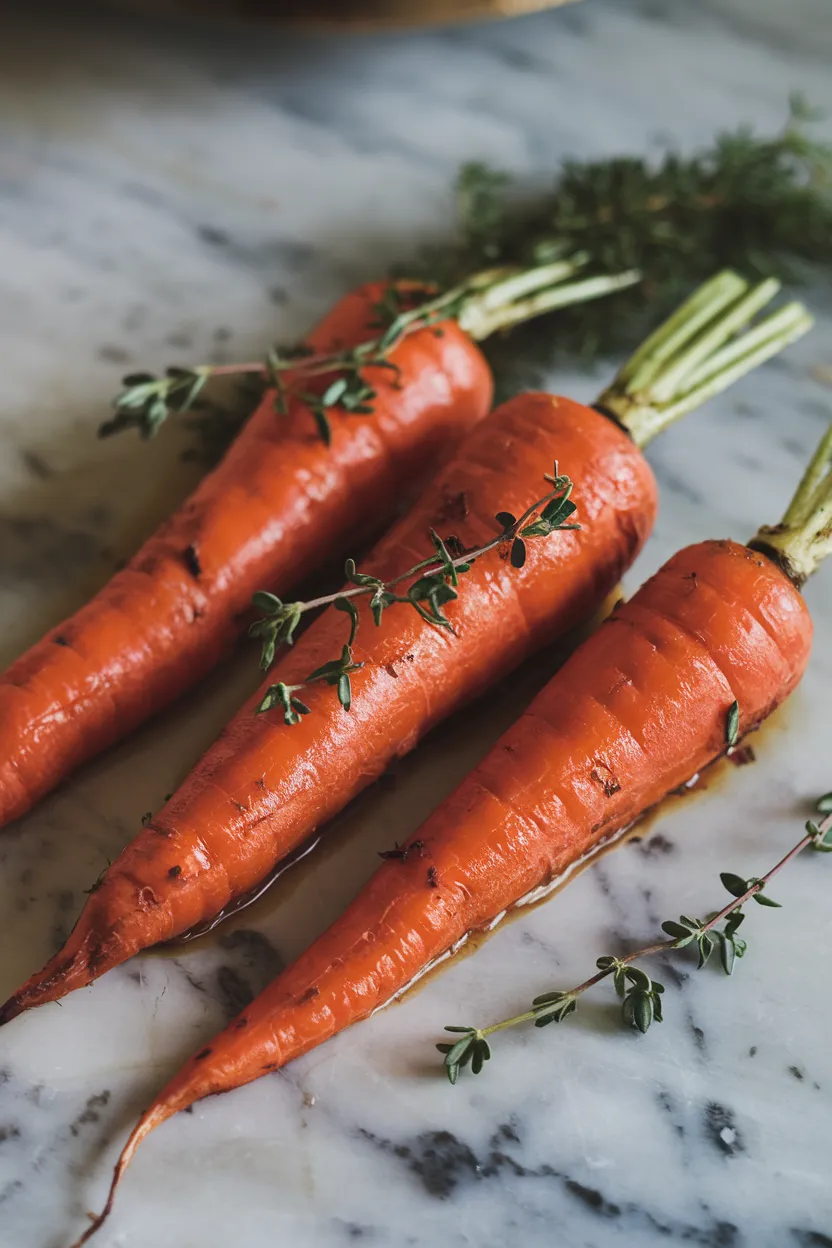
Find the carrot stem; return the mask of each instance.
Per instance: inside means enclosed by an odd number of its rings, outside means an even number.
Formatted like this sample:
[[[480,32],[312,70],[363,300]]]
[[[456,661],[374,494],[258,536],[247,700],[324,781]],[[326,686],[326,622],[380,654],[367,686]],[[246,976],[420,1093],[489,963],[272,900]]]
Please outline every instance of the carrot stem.
[[[798,587],[802,586],[832,551],[832,424],[821,440],[780,523],[774,526],[762,526],[749,544],[776,556],[786,572]]]
[[[598,397],[597,406],[612,413],[628,430],[638,446],[643,446],[675,420],[697,407],[808,331],[814,321],[800,303],[790,303],[749,328],[755,316],[778,292],[781,284],[772,278],[753,286],[732,270],[725,270],[704,283],[672,316],[649,337],[620,370],[612,384]]]
[[[524,270],[489,288],[480,296],[473,294],[468,297],[457,318],[461,327],[478,342],[497,332],[560,308],[602,297],[637,283],[642,278],[638,270],[629,270],[619,274],[594,276],[573,282],[563,282],[565,278],[573,275],[586,257],[578,257],[570,262],[563,261]]]

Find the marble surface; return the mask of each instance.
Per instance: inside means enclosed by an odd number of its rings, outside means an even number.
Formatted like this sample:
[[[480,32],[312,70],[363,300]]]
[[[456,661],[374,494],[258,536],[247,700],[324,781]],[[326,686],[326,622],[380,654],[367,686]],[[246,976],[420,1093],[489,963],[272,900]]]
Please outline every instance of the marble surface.
[[[93,433],[123,367],[251,355],[273,337],[294,337],[344,287],[446,227],[451,176],[460,160],[478,155],[532,177],[567,155],[651,150],[658,130],[687,148],[742,120],[773,130],[794,87],[830,107],[832,30],[824,0],[596,1],[509,23],[410,36],[320,40],[125,18],[103,8],[36,1],[4,9],[0,66],[0,661],[5,662],[91,591],[196,479],[175,429],[148,448],[128,438],[99,444]],[[289,1069],[167,1124],[139,1153],[100,1248],[272,1248],[547,1245],[580,1248],[685,1244],[730,1248],[818,1248],[832,1243],[829,943],[831,863],[817,855],[800,859],[776,886],[783,911],[756,911],[747,922],[751,951],[733,981],[682,962],[664,970],[667,1021],[644,1038],[620,1030],[609,996],[600,991],[566,1026],[499,1037],[488,1075],[447,1086],[432,1048],[446,1022],[488,1021],[519,1008],[538,991],[580,981],[600,954],[652,936],[665,916],[707,911],[719,897],[718,870],[762,871],[798,836],[809,798],[831,787],[828,712],[832,688],[832,569],[806,592],[817,622],[817,645],[806,684],[756,743],[757,764],[715,776],[706,790],[663,812],[635,842],[606,857],[547,905],[527,913],[413,995]],[[327,923],[374,867],[376,849],[404,836],[479,756],[542,677],[533,664],[485,717],[475,709],[440,731],[386,784],[362,798],[339,822],[325,852],[213,944],[177,956],[140,958],[84,992],[18,1021],[0,1034],[0,1242],[4,1248],[60,1248],[102,1198],[115,1147],[137,1110],[173,1069]],[[0,998],[61,943],[92,880],[211,739],[255,679],[248,658],[232,663],[165,717],[81,773],[0,840]],[[822,313],[814,336],[665,437],[650,453],[665,493],[657,533],[627,583],[633,586],[678,546],[700,536],[745,535],[777,514],[832,410],[832,392],[812,369],[830,358],[830,317]],[[551,384],[583,398],[600,378],[563,375]]]

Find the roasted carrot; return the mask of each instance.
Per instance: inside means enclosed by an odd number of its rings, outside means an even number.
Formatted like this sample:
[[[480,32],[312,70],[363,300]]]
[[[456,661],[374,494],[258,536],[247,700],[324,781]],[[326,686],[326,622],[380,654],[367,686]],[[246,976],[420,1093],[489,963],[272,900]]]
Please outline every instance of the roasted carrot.
[[[809,656],[813,626],[799,587],[832,546],[832,432],[830,428],[781,526],[760,531],[747,547],[731,541],[702,542],[678,553],[578,649],[475,770],[412,836],[420,851],[384,863],[342,916],[224,1031],[196,1054],[168,1084],[137,1124],[120,1156],[105,1211],[78,1243],[85,1242],[109,1212],[115,1189],[138,1144],[161,1122],[205,1096],[236,1088],[280,1067],[383,1006],[439,960],[453,953],[471,932],[492,928],[510,908],[543,894],[573,865],[613,838],[653,804],[724,753],[734,739],[752,730],[789,695],[803,675]]]
[[[657,502],[654,478],[639,448],[666,423],[808,326],[806,314],[794,304],[726,346],[726,339],[773,294],[771,285],[750,289],[730,272],[707,284],[648,344],[598,401],[603,412],[618,411],[617,420],[570,400],[537,393],[519,396],[478,424],[411,513],[395,526],[369,559],[365,572],[387,583],[424,556],[428,531],[451,532],[464,548],[480,546],[499,530],[492,518],[501,506],[519,515],[534,500],[554,456],[570,468],[582,529],[528,542],[525,564],[515,568],[498,548],[475,562],[446,611],[451,630],[437,628],[415,612],[391,606],[376,628],[365,598],[357,609],[362,628],[353,649],[352,708],[348,714],[327,685],[311,684],[302,692],[310,713],[288,728],[279,707],[255,716],[265,685],[234,719],[176,793],[115,861],[92,892],[66,945],[0,1009],[0,1023],[89,983],[144,948],[175,937],[212,918],[264,880],[281,860],[437,723],[537,649],[593,614],[638,552],[652,527]],[[347,620],[333,608],[320,617],[276,666],[281,683],[290,689],[342,648]],[[715,373],[712,350],[729,355],[727,372]]]
[[[522,271],[497,269],[397,317],[402,332],[378,338],[379,305],[394,289],[412,293],[412,284],[364,286],[343,299],[308,338],[309,356],[295,361],[295,372],[311,379],[302,386],[270,356],[269,371],[278,380],[286,411],[276,412],[276,393],[271,389],[215,471],[88,604],[52,630],[0,676],[0,825],[21,815],[79,765],[116,741],[201,679],[240,632],[253,591],[268,585],[283,593],[338,552],[341,544],[379,533],[397,511],[403,489],[426,472],[491,407],[492,383],[489,367],[473,340],[555,306],[603,294],[633,280],[633,274],[565,282],[576,266],[566,261]],[[182,385],[177,377],[154,384],[139,380],[120,397],[116,422],[138,423],[143,404],[154,428],[163,390]],[[209,377],[210,368],[189,375],[190,392]]]

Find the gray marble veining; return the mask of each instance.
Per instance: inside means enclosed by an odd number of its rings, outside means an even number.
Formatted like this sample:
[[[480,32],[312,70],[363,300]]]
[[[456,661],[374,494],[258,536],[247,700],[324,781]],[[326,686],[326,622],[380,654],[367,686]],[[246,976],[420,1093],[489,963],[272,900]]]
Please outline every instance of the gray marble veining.
[[[185,435],[172,429],[152,445],[93,438],[115,381],[126,367],[248,356],[273,338],[293,338],[346,286],[446,228],[452,176],[460,160],[480,156],[531,178],[567,155],[653,150],[659,133],[686,149],[743,120],[774,130],[792,88],[829,107],[832,24],[823,0],[612,3],[599,0],[516,22],[413,35],[325,39],[142,21],[104,8],[35,1],[4,16],[0,72],[0,662],[9,659],[94,588],[196,479],[178,457]],[[721,1248],[819,1248],[832,1244],[830,1006],[824,950],[830,933],[828,860],[806,856],[777,882],[784,909],[750,916],[751,951],[733,983],[680,962],[665,969],[667,1021],[643,1039],[619,1030],[609,997],[600,992],[564,1027],[499,1036],[488,1076],[447,1087],[432,1049],[445,1023],[499,1018],[547,987],[578,982],[601,953],[650,936],[665,916],[708,910],[719,897],[718,870],[764,870],[798,833],[810,798],[829,788],[828,709],[832,688],[832,572],[807,589],[818,632],[810,675],[790,705],[756,740],[757,764],[720,775],[543,907],[525,914],[415,994],[280,1074],[168,1123],[138,1156],[101,1248],[262,1248],[286,1242],[309,1248],[554,1244],[577,1248],[687,1244]],[[485,717],[475,708],[436,733],[398,773],[347,811],[313,868],[300,867],[265,904],[207,948],[138,959],[58,1007],[41,1009],[0,1033],[0,1243],[5,1248],[60,1248],[101,1200],[115,1146],[138,1109],[180,1062],[321,930],[373,869],[376,850],[402,838],[482,753],[541,674],[534,664]],[[0,840],[0,998],[46,958],[65,936],[91,881],[213,737],[256,677],[242,656],[170,713],[82,772]],[[813,336],[668,435],[649,452],[664,492],[658,531],[627,583],[632,587],[678,546],[701,536],[745,536],[778,513],[832,409],[832,393],[811,370],[830,356],[830,318],[823,314]],[[598,380],[569,374],[551,384],[583,398]]]

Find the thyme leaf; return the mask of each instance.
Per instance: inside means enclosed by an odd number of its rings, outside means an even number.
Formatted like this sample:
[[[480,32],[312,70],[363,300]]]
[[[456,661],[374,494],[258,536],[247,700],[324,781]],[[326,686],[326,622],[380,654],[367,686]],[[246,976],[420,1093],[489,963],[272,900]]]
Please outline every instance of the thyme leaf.
[[[566,521],[577,509],[569,499],[574,485],[568,476],[560,474],[556,463],[553,476],[546,476],[553,489],[529,506],[518,519],[511,512],[501,512],[495,517],[500,530],[493,539],[473,550],[460,550],[457,538],[443,539],[433,528],[429,532],[434,554],[389,581],[358,571],[353,559],[346,560],[345,575],[349,588],[305,602],[285,603],[269,591],[259,591],[253,595],[253,604],[264,615],[253,623],[248,633],[262,642],[261,667],[269,669],[280,646],[290,644],[305,612],[330,605],[349,616],[351,630],[340,657],[317,668],[301,685],[287,686],[282,681],[270,686],[256,709],[259,714],[282,706],[286,725],[296,725],[309,708],[296,705],[296,693],[308,684],[321,683],[335,686],[342,706],[348,711],[352,703],[350,675],[363,665],[354,661],[353,650],[361,619],[354,600],[365,596],[375,625],[380,626],[384,611],[397,604],[410,605],[427,623],[453,633],[453,626],[443,608],[459,597],[460,579],[478,559],[500,546],[508,549],[512,567],[521,568],[526,559],[526,537],[546,537],[557,531],[580,527]],[[396,588],[406,582],[410,583],[402,595]]]
[[[795,283],[818,270],[832,272],[832,148],[813,139],[810,129],[819,117],[797,94],[790,99],[786,126],[775,136],[759,136],[746,127],[718,135],[710,146],[689,156],[668,150],[658,161],[622,156],[592,162],[569,161],[536,193],[515,193],[509,176],[477,162],[463,166],[457,179],[458,232],[450,244],[427,250],[397,268],[411,280],[390,287],[375,307],[377,336],[351,351],[317,355],[305,346],[271,348],[261,362],[169,369],[161,378],[149,373],[128,374],[114,403],[114,415],[100,427],[102,437],[134,427],[144,439],[152,437],[170,416],[186,413],[215,458],[255,405],[249,392],[226,411],[207,392],[216,377],[248,378],[259,398],[267,384],[275,390],[275,408],[284,414],[300,382],[320,379],[311,408],[320,438],[331,439],[333,410],[366,415],[377,396],[361,372],[369,366],[396,370],[388,355],[407,333],[456,317],[478,340],[513,325],[511,334],[497,334],[485,347],[497,380],[498,399],[542,384],[546,370],[564,360],[585,363],[630,349],[702,279],[729,265],[751,280],[777,276]],[[580,266],[587,279],[562,288]],[[540,287],[527,285],[536,270],[541,274]]]
[[[477,1074],[491,1055],[488,1039],[495,1032],[527,1023],[540,1027],[564,1020],[575,1011],[582,994],[609,977],[620,999],[623,1022],[643,1034],[656,1022],[661,1022],[664,987],[634,963],[653,956],[664,955],[694,946],[698,956],[697,969],[704,967],[717,950],[723,972],[730,976],[747,949],[747,942],[736,934],[746,917],[742,907],[751,900],[766,906],[779,906],[763,892],[769,881],[806,848],[832,853],[832,813],[828,794],[818,800],[817,809],[826,815],[819,823],[808,820],[802,838],[763,876],[745,879],[731,872],[722,872],[719,879],[733,898],[728,904],[705,920],[682,915],[677,920],[667,920],[660,925],[669,939],[641,948],[621,957],[605,955],[596,960],[596,973],[572,989],[550,991],[535,998],[528,1010],[484,1028],[449,1026],[444,1030],[461,1034],[462,1038],[453,1044],[441,1043],[435,1046],[443,1054],[446,1076],[455,1085],[462,1069],[468,1065]]]
[[[746,126],[718,134],[707,147],[689,154],[669,149],[657,159],[622,156],[587,162],[569,159],[551,176],[540,177],[539,189],[515,188],[511,177],[478,162],[462,167],[457,184],[459,231],[454,243],[422,253],[422,271],[446,283],[479,265],[540,261],[578,249],[609,273],[632,267],[643,272],[645,281],[595,303],[570,306],[491,340],[484,347],[496,375],[498,399],[544,384],[547,370],[565,361],[584,363],[628,351],[642,339],[647,329],[705,277],[729,265],[750,280],[776,276],[793,283],[832,269],[832,148],[814,138],[811,129],[820,118],[799,95],[790,97],[786,123],[779,134],[761,136]]]

